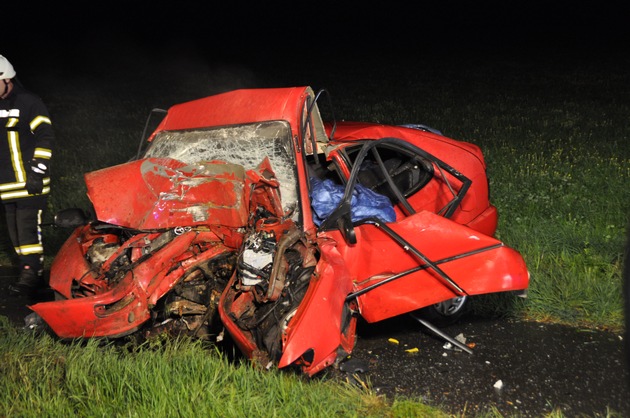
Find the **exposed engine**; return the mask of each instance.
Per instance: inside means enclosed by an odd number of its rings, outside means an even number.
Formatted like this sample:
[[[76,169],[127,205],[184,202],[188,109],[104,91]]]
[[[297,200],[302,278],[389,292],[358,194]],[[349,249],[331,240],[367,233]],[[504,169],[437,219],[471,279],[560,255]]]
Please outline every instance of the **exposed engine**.
[[[228,293],[234,296],[237,301],[232,305],[231,318],[243,331],[248,332],[259,347],[264,347],[267,353],[259,353],[267,361],[277,361],[282,353],[282,334],[291,319],[295,314],[307,290],[316,262],[316,256],[303,240],[302,233],[291,220],[281,220],[274,217],[265,217],[259,216],[254,227],[244,241],[237,260],[235,275]]]

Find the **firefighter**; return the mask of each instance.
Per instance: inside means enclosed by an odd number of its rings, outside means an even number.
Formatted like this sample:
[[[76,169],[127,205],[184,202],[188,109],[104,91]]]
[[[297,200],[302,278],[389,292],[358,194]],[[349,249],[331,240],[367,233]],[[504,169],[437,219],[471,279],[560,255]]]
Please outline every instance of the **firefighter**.
[[[10,293],[17,295],[33,296],[44,285],[43,274],[43,246],[41,234],[41,221],[50,191],[50,167],[54,134],[48,110],[40,98],[25,89],[16,78],[16,73],[12,65],[4,56],[0,55],[0,199],[4,207],[10,239],[18,256],[20,272],[17,282],[9,286]]]

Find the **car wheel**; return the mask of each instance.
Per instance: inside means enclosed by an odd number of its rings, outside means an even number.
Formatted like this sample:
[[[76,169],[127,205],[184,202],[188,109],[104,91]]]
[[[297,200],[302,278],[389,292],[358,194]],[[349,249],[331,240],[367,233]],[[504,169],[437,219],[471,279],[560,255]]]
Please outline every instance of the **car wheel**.
[[[438,327],[442,327],[450,325],[458,321],[469,309],[469,298],[466,296],[459,296],[418,310],[413,313],[416,316],[429,322]]]

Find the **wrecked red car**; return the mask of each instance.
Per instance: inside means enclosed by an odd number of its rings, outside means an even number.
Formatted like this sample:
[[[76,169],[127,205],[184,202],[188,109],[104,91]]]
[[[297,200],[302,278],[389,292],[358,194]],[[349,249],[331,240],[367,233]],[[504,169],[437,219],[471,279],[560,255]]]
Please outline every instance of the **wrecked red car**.
[[[242,353],[259,364],[283,368],[292,366],[310,376],[339,361],[354,349],[358,316],[371,323],[407,313],[420,312],[456,316],[470,296],[508,291],[524,295],[530,278],[522,256],[493,237],[497,223],[497,211],[489,200],[485,161],[478,146],[451,139],[424,125],[391,126],[373,123],[323,122],[318,104],[322,91],[316,95],[310,87],[236,90],[172,106],[150,137],[147,148],[135,160],[84,175],[95,219],[77,227],[60,250],[51,267],[50,285],[57,295],[56,300],[29,306],[61,338],[126,336],[133,333],[174,332],[212,339],[225,330]]]

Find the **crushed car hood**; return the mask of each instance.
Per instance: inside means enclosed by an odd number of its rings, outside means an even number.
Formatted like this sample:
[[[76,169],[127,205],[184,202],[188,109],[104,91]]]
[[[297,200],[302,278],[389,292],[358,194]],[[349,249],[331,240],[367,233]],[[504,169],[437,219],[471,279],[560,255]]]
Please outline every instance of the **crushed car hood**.
[[[87,173],[85,177],[89,197],[93,205],[98,221],[138,230],[168,228],[184,225],[212,224],[235,228],[246,225],[249,213],[247,191],[245,187],[246,174],[242,166],[220,162],[209,162],[191,166],[173,159],[163,158],[151,158],[131,162]]]

